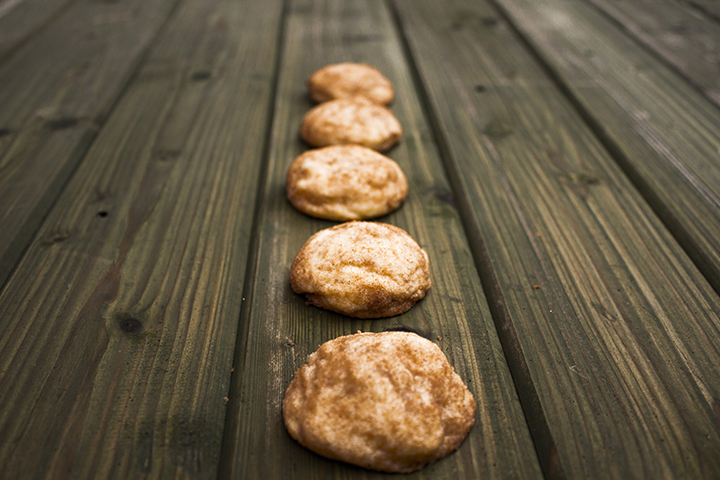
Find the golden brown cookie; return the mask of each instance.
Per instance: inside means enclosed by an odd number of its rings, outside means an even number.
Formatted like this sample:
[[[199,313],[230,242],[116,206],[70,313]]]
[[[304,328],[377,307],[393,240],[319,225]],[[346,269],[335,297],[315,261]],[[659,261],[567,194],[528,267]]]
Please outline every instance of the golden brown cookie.
[[[324,219],[341,221],[376,218],[397,209],[403,202],[407,194],[408,186],[407,181],[400,167],[391,159],[369,148],[356,145],[343,145],[326,147],[305,152],[296,158],[289,167],[286,178],[286,190],[289,201],[299,210],[309,215]]]
[[[335,99],[356,96],[362,96],[375,103],[386,105],[390,104],[394,98],[394,89],[392,83],[377,69],[367,64],[346,62],[326,66],[316,71],[307,81],[308,90],[313,101],[320,103]]]
[[[296,293],[306,294],[308,302],[322,308],[359,318],[376,318],[393,316],[406,312],[419,300],[423,298],[431,285],[428,256],[404,230],[384,223],[353,221],[320,231],[311,237],[298,253],[292,265],[290,274],[291,286]]]
[[[286,391],[283,403],[283,419],[289,434],[302,445],[323,456],[379,471],[402,473],[415,471],[447,455],[459,447],[474,423],[476,406],[474,398],[436,344],[416,334],[404,332],[382,332],[344,336],[324,343],[297,372]]]
[[[351,97],[325,102],[311,109],[303,118],[300,131],[301,138],[311,146],[318,147],[346,144],[357,144],[383,152],[388,150],[400,141],[403,133],[401,125],[391,111],[362,97]]]

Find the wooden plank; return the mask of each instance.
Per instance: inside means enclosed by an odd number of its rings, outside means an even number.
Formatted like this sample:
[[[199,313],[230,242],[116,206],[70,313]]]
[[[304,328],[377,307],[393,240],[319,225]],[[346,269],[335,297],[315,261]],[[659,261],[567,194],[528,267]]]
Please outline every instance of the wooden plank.
[[[680,2],[688,5],[692,7],[703,14],[715,19],[716,21],[720,21],[720,4],[715,0],[679,0]]]
[[[296,370],[321,342],[358,331],[378,331],[398,323],[422,333],[439,345],[479,402],[476,424],[458,451],[409,477],[414,478],[539,478],[540,470],[516,394],[470,254],[445,176],[421,109],[399,40],[385,3],[380,0],[296,0],[289,3],[283,56],[268,170],[256,233],[258,250],[244,304],[226,436],[221,478],[319,479],[378,478],[386,476],[317,456],[291,439],[282,423],[281,402],[285,391]],[[402,227],[429,253],[433,285],[426,298],[400,317],[372,320],[353,319],[306,305],[304,297],[293,293],[289,284],[289,269],[293,258],[310,235],[335,223],[310,218],[294,210],[284,196],[284,176],[291,160],[307,148],[297,139],[301,118],[312,105],[307,98],[305,81],[316,68],[340,61],[360,61],[376,65],[395,83],[397,97],[392,108],[403,126],[406,138],[388,154],[403,167],[410,185],[409,197],[401,209],[379,220]]]
[[[621,0],[588,0],[594,5],[621,25],[621,27],[673,66],[682,75],[712,100],[716,105],[720,105],[720,24],[673,0],[641,0],[637,1]]]
[[[586,119],[611,150],[623,168],[717,291],[720,292],[720,156],[720,111],[693,88],[624,35],[594,9],[581,3],[554,0],[541,6],[522,1],[503,0],[502,4],[575,101]]]
[[[270,113],[281,15],[281,2],[211,1],[185,1],[149,58],[127,90],[0,295],[0,470],[8,478],[216,478],[231,372],[254,207]]]
[[[534,389],[518,389],[528,418],[544,413],[552,436],[536,441],[545,473],[549,478],[712,478],[720,475],[720,430],[717,416],[720,394],[720,300],[589,130],[582,119],[501,15],[487,3],[458,0],[446,2],[395,0],[399,18],[437,120],[436,128],[448,160],[448,171],[486,290],[507,350],[511,351],[513,331],[528,370],[513,369],[513,377],[530,382]],[[543,17],[525,1],[514,15],[543,25]],[[554,10],[555,18],[574,25],[563,8]]]
[[[175,7],[177,0],[99,2],[87,0],[76,3],[55,21],[13,55],[0,69],[0,219],[4,227],[0,232],[0,286],[4,283],[85,152],[153,39]]]
[[[70,4],[74,0],[5,0],[0,3],[0,62],[30,37],[48,23],[55,16]]]

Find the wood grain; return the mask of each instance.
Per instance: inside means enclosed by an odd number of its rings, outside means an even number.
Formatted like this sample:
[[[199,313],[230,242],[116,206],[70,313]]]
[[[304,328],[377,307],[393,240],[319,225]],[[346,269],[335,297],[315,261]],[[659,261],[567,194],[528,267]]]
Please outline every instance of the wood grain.
[[[5,0],[0,3],[0,63],[37,32],[41,29],[64,9],[75,0]]]
[[[98,2],[87,0],[76,3],[35,36],[0,66],[0,220],[4,228],[0,229],[0,286],[4,283],[34,235],[48,211],[77,167],[87,149],[159,30],[177,4],[177,0]],[[31,4],[19,4],[15,9],[22,9]]]
[[[680,77],[642,49],[594,9],[582,3],[552,0],[539,6],[531,2],[502,0],[502,4],[522,32],[546,62],[597,134],[601,137],[630,178],[716,290],[720,293],[720,111]]]
[[[535,388],[518,391],[529,419],[538,411],[546,416],[552,437],[537,442],[541,462],[548,478],[711,478],[720,474],[720,433],[717,410],[720,387],[720,299],[630,183],[572,105],[525,46],[544,23],[540,11],[554,2],[503,2],[527,37],[521,39],[489,3],[458,0],[447,2],[396,0],[394,4],[424,85],[447,160],[450,179],[479,269],[496,280],[486,291],[501,332],[514,331],[527,364],[527,381]],[[555,21],[566,20],[566,31],[575,41],[590,24],[574,23],[566,7],[555,9]],[[513,368],[514,377],[523,377],[525,372]]]
[[[678,0],[679,2],[687,5],[691,7],[702,14],[714,19],[717,21],[720,21],[720,5],[714,0]]]
[[[628,1],[588,0],[595,6],[619,23],[621,27],[671,65],[685,78],[708,96],[715,104],[720,106],[720,24],[690,8],[673,0],[652,0]]]
[[[236,361],[236,370],[223,455],[222,478],[332,479],[353,478],[380,478],[385,476],[321,457],[298,445],[284,430],[280,406],[284,392],[298,367],[322,342],[358,331],[379,331],[398,323],[426,336],[439,345],[461,377],[467,382],[478,403],[476,424],[459,450],[431,466],[412,474],[410,478],[539,478],[540,471],[528,431],[464,235],[437,152],[418,101],[407,62],[384,1],[323,1],[295,0],[289,4],[268,171],[256,233],[258,249],[245,297]],[[313,71],[331,62],[358,61],[375,65],[393,81],[397,96],[392,109],[404,127],[405,137],[388,155],[399,163],[409,180],[409,197],[401,209],[379,220],[404,228],[429,254],[433,286],[426,297],[402,316],[373,320],[357,320],[306,305],[304,297],[292,293],[289,282],[289,269],[295,255],[312,234],[335,223],[313,219],[294,210],[284,195],[284,177],[291,160],[307,148],[297,138],[301,119],[310,107],[304,83]]]
[[[0,295],[0,471],[9,478],[216,478],[237,329],[254,206],[271,104],[282,2],[244,3],[216,0],[184,3],[111,115]]]

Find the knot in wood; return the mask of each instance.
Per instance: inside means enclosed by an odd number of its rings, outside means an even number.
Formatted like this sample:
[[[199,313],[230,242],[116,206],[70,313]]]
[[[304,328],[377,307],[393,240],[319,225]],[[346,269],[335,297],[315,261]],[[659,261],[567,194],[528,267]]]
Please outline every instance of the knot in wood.
[[[134,318],[127,318],[123,319],[119,322],[119,326],[122,331],[129,333],[133,333],[139,331],[142,327],[142,323],[138,319]]]

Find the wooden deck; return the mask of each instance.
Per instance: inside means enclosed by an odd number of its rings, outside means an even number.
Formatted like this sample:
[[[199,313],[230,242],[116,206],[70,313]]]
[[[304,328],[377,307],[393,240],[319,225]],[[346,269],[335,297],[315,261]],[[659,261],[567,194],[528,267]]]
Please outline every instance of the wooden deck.
[[[720,8],[710,0],[0,0],[0,478],[348,479],[389,477],[323,458],[294,443],[282,425],[280,400],[295,371],[321,342],[346,334],[404,325],[436,341],[479,402],[476,423],[459,451],[410,477],[432,479],[720,478]],[[319,67],[342,60],[374,64],[393,81],[398,96],[391,107],[406,131],[402,143],[388,153],[406,172],[411,189],[404,207],[380,220],[406,229],[429,254],[433,285],[427,297],[402,316],[378,320],[351,319],[306,305],[288,286],[291,260],[310,235],[334,224],[297,213],[284,197],[284,174],[291,160],[307,148],[298,138],[299,121],[310,106],[304,80]]]

